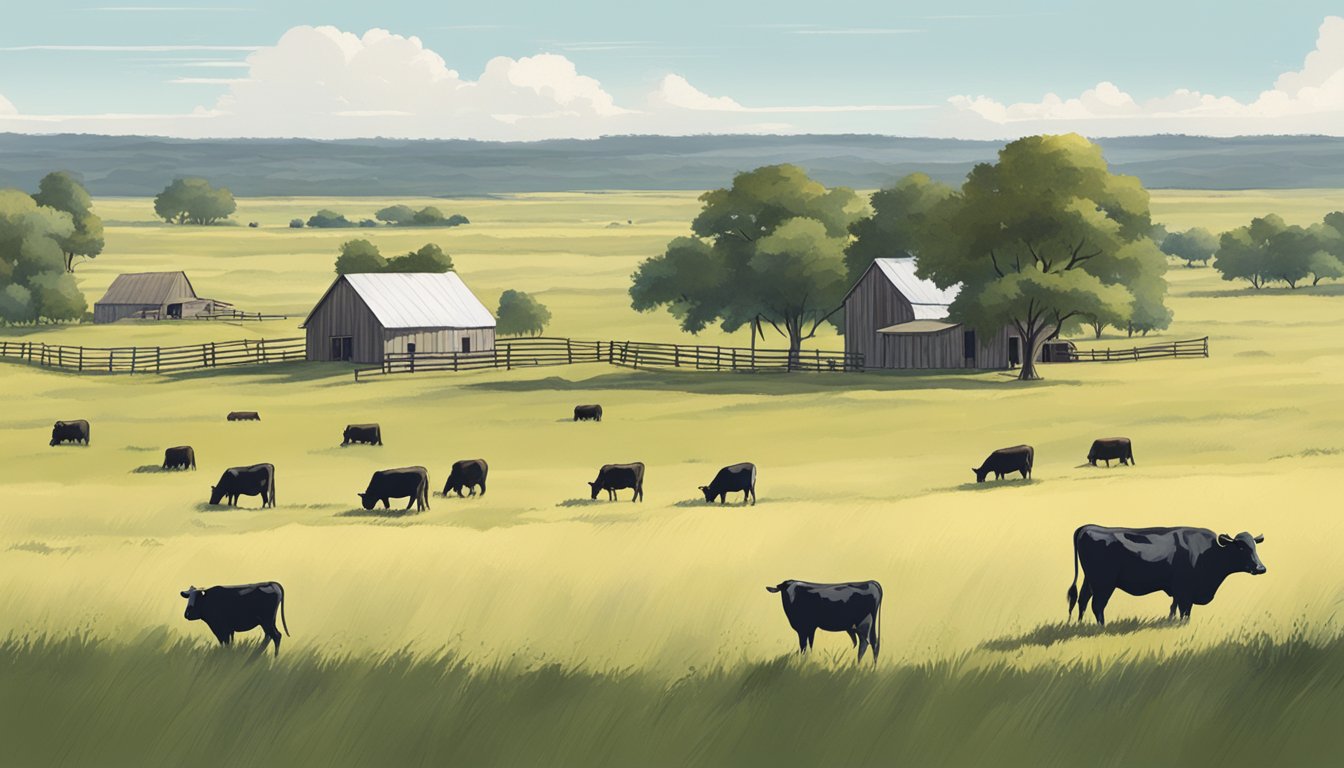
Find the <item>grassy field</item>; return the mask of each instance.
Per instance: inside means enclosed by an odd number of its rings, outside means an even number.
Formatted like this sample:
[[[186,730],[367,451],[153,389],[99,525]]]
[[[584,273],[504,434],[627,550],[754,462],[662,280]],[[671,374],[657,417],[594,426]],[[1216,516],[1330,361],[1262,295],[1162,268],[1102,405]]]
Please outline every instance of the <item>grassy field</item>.
[[[346,366],[295,364],[171,377],[84,377],[0,364],[7,407],[1,417],[0,611],[11,639],[0,650],[0,739],[23,741],[16,762],[155,764],[319,761],[349,764],[536,763],[930,763],[1225,764],[1229,759],[1324,765],[1340,754],[1325,730],[1343,714],[1338,482],[1344,463],[1343,291],[1336,287],[1251,293],[1205,269],[1172,269],[1174,324],[1162,339],[1212,336],[1211,359],[1044,367],[1045,381],[1024,386],[1003,373],[756,376],[633,372],[603,366],[397,378],[355,385]],[[636,264],[681,230],[696,208],[693,195],[619,194],[438,202],[473,219],[467,228],[372,233],[387,253],[438,240],[487,304],[509,286],[539,293],[555,314],[554,334],[589,338],[680,339],[671,318],[631,312],[623,290]],[[201,292],[259,311],[302,311],[327,286],[336,243],[362,231],[288,231],[284,222],[325,206],[362,218],[385,201],[241,201],[239,218],[263,227],[179,230],[144,223],[147,201],[98,201],[109,227],[107,256],[81,269],[91,301],[117,271],[185,267]],[[1064,623],[1074,527],[1084,524],[1191,525],[1264,534],[1265,577],[1236,576],[1184,627],[1149,621],[1167,614],[1164,596],[1114,598],[1107,630]],[[857,670],[845,636],[819,635],[813,659],[790,659],[796,641],[767,585],[785,579],[882,581],[886,590],[879,671]],[[265,579],[285,584],[293,633],[278,662],[209,651],[205,627],[183,621],[179,589]],[[490,493],[481,500],[436,499],[424,514],[365,514],[354,498],[374,469],[424,463],[439,488],[451,461],[471,456],[491,462]],[[1156,217],[1176,227],[1204,223],[1216,229],[1276,209],[1301,222],[1344,205],[1344,193],[1156,194]],[[239,334],[292,335],[296,322],[236,325],[147,323],[3,331],[64,344],[177,343]],[[261,461],[277,464],[277,509],[209,507],[207,490],[224,467]],[[706,506],[695,491],[722,465],[746,459],[760,465],[758,506]],[[645,504],[590,502],[587,484],[601,463],[636,460],[648,464]],[[1022,442],[1037,447],[1036,479],[975,486],[969,469],[993,448]],[[1082,460],[1092,438],[1115,434],[1134,439],[1137,467],[1092,469]],[[55,418],[89,418],[91,447],[46,447]],[[344,423],[380,421],[386,446],[339,448]],[[195,445],[198,473],[153,472],[166,445]],[[602,424],[569,422],[577,402],[603,403]],[[260,424],[223,422],[233,409],[260,410]]]

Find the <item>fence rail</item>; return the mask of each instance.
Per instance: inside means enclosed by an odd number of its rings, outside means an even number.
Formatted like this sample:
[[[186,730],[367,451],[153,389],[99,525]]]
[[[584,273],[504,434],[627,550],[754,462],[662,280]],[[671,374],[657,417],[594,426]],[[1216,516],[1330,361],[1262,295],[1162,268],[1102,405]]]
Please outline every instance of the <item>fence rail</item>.
[[[272,314],[267,314],[256,312],[249,312],[233,309],[229,309],[189,316],[194,320],[229,320],[252,321],[281,320],[289,319],[290,315]]]
[[[97,347],[54,345],[38,342],[0,341],[0,357],[16,360],[32,365],[88,373],[175,373],[234,365],[265,364],[305,359],[305,339],[301,337],[276,339],[246,339],[181,346]]]
[[[1209,337],[1204,337],[1199,339],[1182,340],[1159,344],[1123,349],[1082,349],[1070,348],[1067,353],[1068,357],[1059,362],[1095,362],[1143,360],[1168,358],[1209,357]]]

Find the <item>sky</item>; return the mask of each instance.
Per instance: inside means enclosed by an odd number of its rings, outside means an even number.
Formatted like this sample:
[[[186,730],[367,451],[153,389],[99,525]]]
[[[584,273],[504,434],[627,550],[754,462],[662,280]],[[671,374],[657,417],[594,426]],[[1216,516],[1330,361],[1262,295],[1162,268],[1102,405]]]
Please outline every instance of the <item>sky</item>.
[[[1073,131],[1095,136],[1153,134],[1344,134],[1344,23],[1338,3],[1286,0],[1227,10],[1232,3],[1201,0],[1102,2],[1057,0],[821,3],[778,0],[644,2],[497,0],[476,3],[385,0],[49,0],[19,4],[6,0],[0,32],[0,131],[35,133],[73,132],[201,137],[386,137],[528,140],[626,134],[774,133],[851,133],[991,139]]]

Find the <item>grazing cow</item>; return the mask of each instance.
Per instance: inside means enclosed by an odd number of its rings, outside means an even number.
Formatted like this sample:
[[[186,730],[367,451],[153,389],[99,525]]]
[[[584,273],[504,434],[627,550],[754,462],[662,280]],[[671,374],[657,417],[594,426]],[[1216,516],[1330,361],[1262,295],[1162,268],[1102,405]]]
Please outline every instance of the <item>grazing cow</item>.
[[[284,589],[277,581],[237,586],[216,586],[201,590],[192,586],[179,594],[188,600],[184,616],[189,621],[204,620],[221,645],[231,645],[234,632],[244,632],[260,626],[265,634],[257,653],[263,653],[269,643],[274,642],[274,654],[278,657],[281,635],[275,621],[278,612],[286,635],[289,635],[284,609]]]
[[[1107,468],[1111,465],[1109,461],[1118,459],[1122,465],[1132,465],[1134,461],[1131,442],[1129,438],[1120,437],[1116,438],[1097,439],[1093,443],[1087,457],[1088,462],[1095,467],[1098,460],[1105,460]]]
[[[196,469],[196,463],[194,449],[190,446],[179,446],[166,449],[163,465],[163,469]]]
[[[250,412],[244,411],[235,411],[229,413],[227,417],[227,421],[261,421],[258,413],[254,411]]]
[[[590,420],[600,422],[602,419],[602,409],[601,405],[595,404],[589,405],[581,405],[575,406],[574,410],[573,421]]]
[[[754,507],[756,500],[755,488],[757,471],[755,465],[750,463],[741,463],[721,468],[709,486],[699,486],[705,497],[706,502],[711,502],[717,497],[721,504],[725,503],[727,494],[731,492],[744,492],[743,504],[746,504],[749,496]]]
[[[444,487],[442,495],[446,497],[450,492],[456,492],[461,499],[465,487],[471,496],[475,496],[475,486],[479,486],[481,495],[485,495],[488,466],[485,460],[481,459],[457,461],[453,463],[450,474]]]
[[[609,500],[616,500],[616,491],[622,489],[633,489],[632,502],[643,500],[643,482],[645,466],[641,461],[629,464],[609,464],[601,467],[596,481],[590,482],[591,492],[591,499],[596,500],[600,491],[607,491]]]
[[[359,494],[364,510],[372,510],[378,502],[382,502],[385,509],[390,509],[390,498],[408,497],[407,511],[415,504],[419,512],[428,509],[429,483],[427,470],[421,466],[394,469],[380,470],[373,474],[366,491]]]
[[[1002,479],[1008,474],[1014,472],[1021,472],[1023,479],[1030,479],[1034,460],[1034,449],[1028,445],[1020,445],[1012,447],[999,449],[992,452],[986,459],[979,468],[973,468],[978,483],[983,483],[990,472],[994,473],[996,481]]]
[[[228,506],[236,506],[240,495],[259,495],[262,499],[262,509],[276,505],[274,464],[264,463],[245,467],[234,467],[225,470],[216,485],[211,486],[210,505],[217,505],[227,497]]]
[[[1206,605],[1211,602],[1224,579],[1232,573],[1243,572],[1260,575],[1268,571],[1258,557],[1256,545],[1264,541],[1264,537],[1242,532],[1234,537],[1195,527],[1110,528],[1086,524],[1074,532],[1074,581],[1067,593],[1070,616],[1076,602],[1080,622],[1091,600],[1095,618],[1099,624],[1105,625],[1104,610],[1115,588],[1136,596],[1161,591],[1172,597],[1169,619],[1179,610],[1182,619],[1188,619],[1193,605]],[[1081,595],[1076,587],[1080,562],[1084,573]]]
[[[347,425],[344,430],[342,446],[348,445],[352,443],[362,443],[372,445],[382,445],[380,425],[376,424],[359,424],[357,425]]]
[[[82,443],[87,446],[89,442],[90,428],[87,420],[73,420],[71,421],[56,421],[53,426],[51,439],[49,445],[54,446],[62,442]]]
[[[874,663],[876,664],[880,647],[880,611],[883,592],[880,583],[874,581],[828,584],[788,580],[766,588],[768,592],[780,594],[785,614],[791,626],[798,635],[799,651],[806,652],[814,643],[814,635],[818,629],[835,632],[847,632],[853,644],[858,645],[858,658],[861,662],[868,645],[872,646]]]

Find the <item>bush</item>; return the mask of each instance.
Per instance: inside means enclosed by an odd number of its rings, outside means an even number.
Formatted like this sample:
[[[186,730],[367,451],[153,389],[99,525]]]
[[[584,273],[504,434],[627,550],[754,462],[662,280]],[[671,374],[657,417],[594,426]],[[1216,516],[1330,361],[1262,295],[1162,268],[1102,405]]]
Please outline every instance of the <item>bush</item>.
[[[289,223],[289,227],[295,229],[304,228],[304,221],[298,218],[294,218]]]
[[[347,220],[344,215],[328,209],[321,209],[313,216],[308,219],[307,226],[311,228],[351,228],[357,226],[354,222]]]
[[[551,320],[551,314],[547,308],[525,292],[513,290],[505,290],[501,296],[497,313],[497,323],[496,332],[501,335],[540,335]]]

